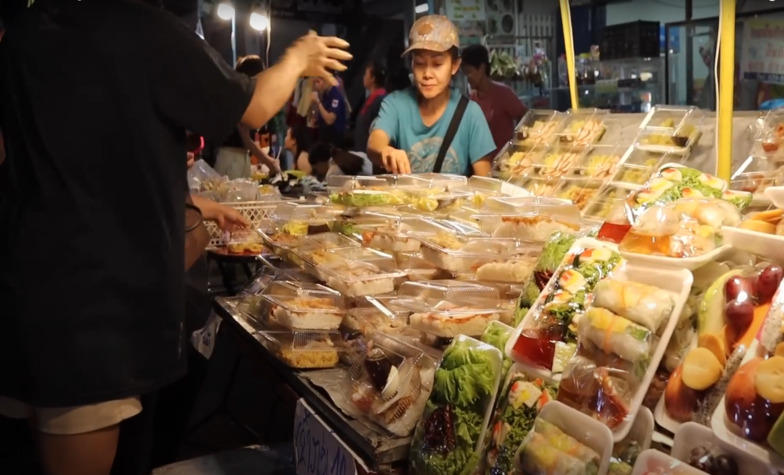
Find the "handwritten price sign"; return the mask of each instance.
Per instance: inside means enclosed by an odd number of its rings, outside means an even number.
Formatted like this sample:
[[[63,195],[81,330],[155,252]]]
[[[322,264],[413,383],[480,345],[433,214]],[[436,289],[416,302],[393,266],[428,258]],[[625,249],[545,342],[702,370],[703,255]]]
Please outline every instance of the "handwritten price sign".
[[[446,7],[447,15],[453,22],[472,21],[483,21],[486,19],[485,6],[485,0],[446,0]]]
[[[296,408],[294,426],[294,445],[297,475],[313,474],[320,475],[356,475],[357,472],[354,457],[337,436],[314,412],[303,399],[299,399]]]

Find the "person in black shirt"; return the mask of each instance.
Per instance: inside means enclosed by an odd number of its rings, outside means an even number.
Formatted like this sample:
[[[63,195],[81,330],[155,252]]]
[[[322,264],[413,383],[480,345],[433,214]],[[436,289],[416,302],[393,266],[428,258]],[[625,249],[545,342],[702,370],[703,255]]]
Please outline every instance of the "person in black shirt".
[[[181,377],[185,370],[184,300],[186,167],[185,129],[219,143],[241,122],[252,129],[262,126],[284,105],[300,76],[319,76],[336,83],[329,71],[344,71],[341,61],[350,59],[345,41],[308,34],[289,47],[280,62],[253,79],[234,71],[203,41],[174,16],[133,0],[97,1],[40,0],[6,21],[6,33],[0,45],[0,129],[5,141],[6,161],[0,168],[0,312],[5,335],[0,352],[0,414],[30,418],[36,433],[43,467],[49,475],[107,475],[112,467],[120,431],[119,423],[142,410],[139,397]]]

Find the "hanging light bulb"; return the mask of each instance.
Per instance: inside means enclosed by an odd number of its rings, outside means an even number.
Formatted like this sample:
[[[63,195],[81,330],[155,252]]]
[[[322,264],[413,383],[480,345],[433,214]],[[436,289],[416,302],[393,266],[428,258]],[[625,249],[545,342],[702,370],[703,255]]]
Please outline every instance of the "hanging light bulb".
[[[224,20],[230,20],[234,18],[235,12],[233,5],[229,2],[221,2],[217,7],[217,13],[218,17]]]
[[[270,27],[270,21],[269,17],[265,14],[258,11],[253,11],[250,16],[249,21],[250,26],[254,29],[258,31],[263,31]]]

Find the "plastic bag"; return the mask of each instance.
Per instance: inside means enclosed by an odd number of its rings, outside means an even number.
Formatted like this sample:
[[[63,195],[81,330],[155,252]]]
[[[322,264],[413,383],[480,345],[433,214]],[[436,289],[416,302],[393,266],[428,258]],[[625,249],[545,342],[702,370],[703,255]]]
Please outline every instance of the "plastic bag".
[[[200,159],[188,170],[187,177],[190,190],[199,192],[213,190],[221,180],[228,180],[219,174],[202,159]]]

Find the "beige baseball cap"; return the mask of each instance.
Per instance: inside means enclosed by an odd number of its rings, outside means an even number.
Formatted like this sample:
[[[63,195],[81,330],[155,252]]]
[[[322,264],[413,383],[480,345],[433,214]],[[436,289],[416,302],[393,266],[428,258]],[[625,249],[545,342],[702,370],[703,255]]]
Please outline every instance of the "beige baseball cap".
[[[458,31],[454,23],[445,16],[439,15],[427,15],[417,20],[413,25],[410,31],[409,38],[409,48],[404,51],[403,56],[414,50],[427,50],[439,52],[445,52],[454,47],[460,48]]]

